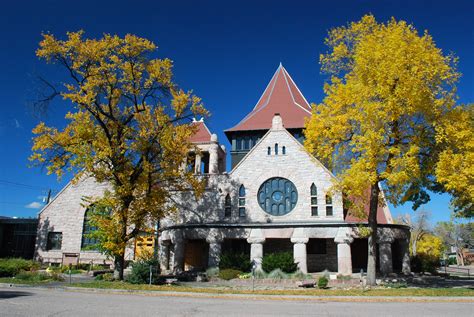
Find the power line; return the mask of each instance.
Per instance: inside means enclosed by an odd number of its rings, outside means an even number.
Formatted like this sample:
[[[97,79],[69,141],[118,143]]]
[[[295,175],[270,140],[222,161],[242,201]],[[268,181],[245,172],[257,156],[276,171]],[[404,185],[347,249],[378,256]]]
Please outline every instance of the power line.
[[[19,187],[27,189],[42,190],[48,190],[48,187],[44,187],[33,185],[26,184],[22,183],[14,182],[6,180],[1,180],[0,178],[0,184],[8,185],[13,186]]]

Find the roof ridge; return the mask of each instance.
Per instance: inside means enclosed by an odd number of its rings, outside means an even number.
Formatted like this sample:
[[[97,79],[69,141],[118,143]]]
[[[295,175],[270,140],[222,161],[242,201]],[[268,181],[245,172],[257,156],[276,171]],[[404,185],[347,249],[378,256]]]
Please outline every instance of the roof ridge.
[[[286,75],[284,76],[286,84],[288,88],[288,90],[295,105],[299,106],[301,108],[311,114],[312,113],[303,107],[295,100],[294,95],[289,85],[287,76]],[[284,74],[290,75],[286,72],[286,70],[283,66]]]
[[[306,99],[302,93],[299,88],[294,81],[291,76],[283,66],[283,69],[285,72],[287,76],[290,80],[294,87],[296,88],[300,95],[306,103],[306,106],[307,104],[309,110],[311,111],[312,109],[309,103]],[[293,92],[290,93],[292,93],[292,97],[293,96]],[[297,104],[299,105],[298,102]],[[300,106],[302,107],[301,104]],[[291,88],[290,90],[291,92]]]

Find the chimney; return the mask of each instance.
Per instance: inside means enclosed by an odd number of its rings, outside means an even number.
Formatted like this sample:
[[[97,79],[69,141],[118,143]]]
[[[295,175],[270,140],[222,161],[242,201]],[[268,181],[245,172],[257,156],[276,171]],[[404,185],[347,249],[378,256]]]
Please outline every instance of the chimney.
[[[273,118],[272,121],[272,130],[282,130],[284,128],[282,119],[279,113],[275,113]]]

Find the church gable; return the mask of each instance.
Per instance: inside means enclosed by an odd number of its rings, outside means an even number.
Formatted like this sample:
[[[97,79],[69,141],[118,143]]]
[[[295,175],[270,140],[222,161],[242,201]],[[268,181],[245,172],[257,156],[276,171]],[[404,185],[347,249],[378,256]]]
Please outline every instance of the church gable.
[[[340,193],[329,194],[334,176],[316,159],[307,153],[303,146],[284,128],[280,116],[276,115],[273,120],[272,128],[232,171],[230,176],[234,182],[245,186],[246,192],[246,218],[250,221],[343,221],[342,199]],[[325,200],[328,194],[329,201]]]

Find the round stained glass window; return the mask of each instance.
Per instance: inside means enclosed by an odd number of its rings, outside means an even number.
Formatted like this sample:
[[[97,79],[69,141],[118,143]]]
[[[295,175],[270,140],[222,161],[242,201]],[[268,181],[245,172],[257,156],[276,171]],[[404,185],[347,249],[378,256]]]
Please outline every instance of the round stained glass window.
[[[261,208],[266,212],[272,215],[277,216],[285,215],[286,214],[293,210],[296,205],[298,197],[297,189],[292,182],[284,178],[277,177],[266,180],[260,187],[258,193],[258,202]]]

